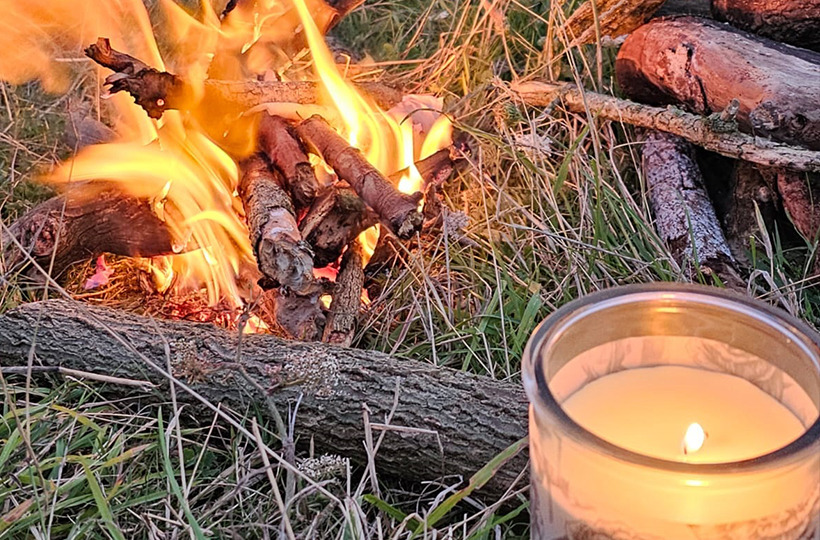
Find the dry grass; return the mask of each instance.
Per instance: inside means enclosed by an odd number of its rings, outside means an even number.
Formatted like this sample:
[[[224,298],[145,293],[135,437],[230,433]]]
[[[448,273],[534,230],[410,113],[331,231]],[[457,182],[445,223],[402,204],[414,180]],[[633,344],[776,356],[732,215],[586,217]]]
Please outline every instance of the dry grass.
[[[557,307],[588,292],[624,283],[686,279],[653,229],[643,185],[636,171],[636,150],[626,128],[553,109],[527,109],[506,90],[505,81],[524,76],[556,76],[611,92],[613,49],[565,50],[561,24],[579,2],[551,6],[546,0],[389,0],[369,1],[335,31],[353,49],[369,52],[390,75],[407,86],[444,95],[447,112],[476,142],[470,166],[447,186],[445,196],[451,211],[446,234],[403,256],[404,264],[393,269],[368,311],[355,344],[499,378],[517,380],[523,346],[537,323]],[[503,501],[478,501],[461,492],[466,479],[445,476],[438,484],[410,485],[384,481],[338,457],[292,453],[293,434],[291,411],[277,411],[278,422],[263,424],[270,412],[251,409],[241,418],[218,416],[199,429],[175,403],[144,405],[138,398],[112,399],[119,389],[97,383],[51,378],[31,381],[17,376],[0,378],[4,401],[0,431],[0,538],[426,538],[526,538],[526,491],[511,494]],[[15,88],[4,85],[0,110],[0,168],[5,225],[49,193],[31,180],[36,169],[71,154],[60,139],[66,121],[64,96],[43,96],[34,84]],[[783,244],[774,230],[756,245],[748,291],[815,322],[818,316],[817,294],[808,275],[810,247]],[[104,289],[86,294],[80,286],[92,266],[77,267],[63,289],[52,282],[49,293],[131,309],[140,297],[129,261],[118,261],[114,280]],[[0,305],[4,310],[46,294],[19,276],[5,276]],[[261,458],[264,453],[295,463],[295,469],[276,464],[267,471]]]

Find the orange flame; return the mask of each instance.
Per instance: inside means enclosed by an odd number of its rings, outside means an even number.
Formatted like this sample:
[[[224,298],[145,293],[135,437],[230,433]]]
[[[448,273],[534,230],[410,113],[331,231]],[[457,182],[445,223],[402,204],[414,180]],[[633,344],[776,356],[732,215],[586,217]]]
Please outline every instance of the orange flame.
[[[171,0],[160,0],[161,18],[154,26],[142,0],[29,0],[7,4],[0,27],[0,79],[17,84],[37,78],[49,92],[66,90],[73,66],[84,62],[79,51],[102,35],[110,38],[113,47],[140,59],[155,68],[175,72],[201,93],[206,78],[236,79],[259,76],[271,70],[281,79],[305,77],[288,69],[303,39],[309,45],[316,77],[323,89],[320,107],[329,111],[328,118],[385,176],[407,168],[409,172],[397,185],[405,193],[422,189],[422,180],[413,163],[449,143],[451,122],[434,111],[442,109],[441,100],[409,99],[394,110],[383,111],[343,78],[322,36],[336,13],[322,0],[243,0],[222,22],[207,0],[202,0],[195,16]],[[113,182],[130,194],[151,201],[154,211],[167,225],[179,253],[148,265],[160,287],[207,289],[210,303],[226,300],[238,307],[245,301],[236,283],[241,267],[254,261],[236,190],[239,171],[225,141],[213,141],[202,128],[210,111],[197,109],[193,115],[167,110],[160,121],[153,121],[125,94],[109,96],[116,115],[117,142],[88,147],[49,174],[46,180],[57,183],[82,182]],[[376,229],[365,232],[364,252],[367,260],[379,235]],[[158,41],[168,46],[166,54],[161,54]]]

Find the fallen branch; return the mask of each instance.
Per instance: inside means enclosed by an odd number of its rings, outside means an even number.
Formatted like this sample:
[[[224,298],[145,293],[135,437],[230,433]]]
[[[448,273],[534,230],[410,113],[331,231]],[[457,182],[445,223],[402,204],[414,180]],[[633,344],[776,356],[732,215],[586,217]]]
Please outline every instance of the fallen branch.
[[[680,137],[657,131],[650,131],[644,135],[641,147],[643,172],[645,178],[649,201],[655,217],[654,223],[659,234],[670,248],[676,261],[692,275],[705,268],[719,276],[724,283],[740,286],[741,282],[738,276],[731,253],[703,183],[703,179],[694,156],[694,148]]]
[[[306,292],[313,282],[313,263],[311,251],[307,243],[303,241],[299,231],[290,197],[280,185],[275,174],[261,156],[254,155],[241,163],[242,176],[238,188],[239,194],[245,208],[251,240],[259,269],[267,280],[262,288],[285,287],[297,293]]]
[[[112,48],[108,38],[100,38],[86,49],[85,54],[97,63],[114,71],[105,81],[111,93],[125,91],[134,97],[136,103],[143,107],[151,118],[159,119],[165,111],[171,109],[189,110],[200,104],[204,109],[232,110],[239,112],[246,111],[265,103],[282,103],[315,104],[320,100],[320,87],[317,83],[305,81],[294,82],[228,81],[208,80],[204,81],[204,94],[201,104],[197,102],[195,89],[186,81],[171,73],[163,72],[149,66],[140,60]],[[381,83],[360,83],[355,86],[386,110],[402,100],[401,92]]]
[[[820,150],[820,76],[820,54],[788,46],[734,29],[728,25],[691,17],[655,20],[641,27],[627,38],[617,55],[616,72],[619,88],[632,100],[657,105],[679,105],[694,113],[707,115],[724,111],[735,99],[739,103],[735,125],[742,131],[815,150]]]
[[[531,81],[512,84],[512,88],[525,103],[534,106],[548,107],[560,102],[570,111],[580,113],[588,111],[593,117],[671,133],[707,150],[729,157],[745,160],[761,165],[785,168],[798,171],[809,171],[820,172],[820,152],[763,139],[735,131],[723,132],[715,119],[689,113],[673,108],[655,107],[592,92],[580,92],[574,84]]]
[[[361,412],[363,402],[370,408],[374,420],[385,418],[394,406],[397,382],[399,386],[398,404],[389,425],[423,429],[438,434],[387,432],[375,461],[380,473],[417,482],[436,479],[445,474],[467,478],[527,433],[527,401],[521,385],[473,375],[420,362],[399,360],[383,354],[307,343],[286,343],[272,336],[232,334],[208,324],[158,321],[106,309],[59,301],[26,304],[0,317],[0,365],[23,365],[33,349],[35,365],[59,365],[72,369],[131,379],[145,379],[167,390],[169,381],[145,364],[136,351],[158,365],[166,366],[166,345],[174,375],[210,401],[244,413],[250,403],[271,400],[279,410],[286,410],[301,398],[295,425],[303,448],[314,442],[316,451],[348,456],[361,465],[367,463]],[[500,494],[526,468],[527,456],[521,454],[496,472],[486,489],[488,494]],[[203,405],[185,392],[177,398],[190,404],[195,415],[208,418]],[[167,400],[167,394],[156,393],[155,399]],[[259,407],[260,414],[267,414],[267,407]]]
[[[52,198],[37,206],[22,216],[1,234],[3,256],[0,268],[4,274],[16,270],[18,265],[25,265],[26,258],[16,243],[23,247],[42,268],[50,269],[53,277],[60,276],[74,263],[95,258],[104,253],[133,257],[152,257],[174,253],[171,236],[166,226],[152,211],[148,203],[124,194],[114,189],[100,190],[88,185],[71,187],[65,195]]]
[[[261,117],[258,132],[259,149],[266,155],[271,162],[281,173],[284,178],[289,191],[298,210],[310,206],[316,198],[319,186],[312,166],[301,143],[295,135],[289,123],[279,117],[263,113]]]
[[[355,334],[361,304],[361,300],[364,278],[362,248],[358,241],[354,241],[349,246],[343,258],[333,291],[333,298],[328,315],[323,337],[324,342],[349,348]]]
[[[314,116],[297,126],[296,130],[300,137],[315,149],[334,170],[339,177],[348,182],[360,197],[378,214],[380,218],[399,238],[407,239],[422,227],[423,217],[418,208],[422,194],[407,195],[400,192],[374,167],[366,159],[359,150],[351,146],[320,116]]]
[[[666,0],[587,0],[576,9],[566,21],[564,28],[571,42],[570,47],[596,42],[596,36],[615,38],[628,34],[646,22]]]

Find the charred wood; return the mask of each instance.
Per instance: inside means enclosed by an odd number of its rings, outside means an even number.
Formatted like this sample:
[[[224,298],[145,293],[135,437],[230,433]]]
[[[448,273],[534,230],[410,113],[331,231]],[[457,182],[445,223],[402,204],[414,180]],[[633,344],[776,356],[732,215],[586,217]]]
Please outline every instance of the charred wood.
[[[363,231],[376,223],[377,219],[367,208],[364,202],[346,183],[341,182],[324,189],[300,223],[300,230],[304,239],[309,243],[313,251],[315,267],[321,268],[339,260],[345,247]]]
[[[97,42],[86,49],[85,54],[99,64],[116,72],[105,79],[111,93],[125,91],[134,97],[136,103],[143,107],[151,118],[159,119],[165,111],[171,109],[187,110],[197,105],[193,87],[186,81],[172,73],[162,72],[129,55],[112,49],[108,38],[99,38]],[[240,113],[265,103],[281,103],[314,104],[319,100],[320,88],[317,83],[306,81],[289,82],[235,81],[205,80],[202,105],[206,108]],[[382,83],[365,83],[356,84],[358,88],[386,110],[402,100],[402,93]]]
[[[280,117],[262,113],[258,133],[259,148],[284,177],[288,189],[296,206],[297,213],[302,209],[311,205],[316,198],[319,187],[313,168],[303,147],[289,123]]]
[[[304,343],[288,343],[267,335],[237,335],[207,324],[161,321],[63,301],[27,304],[0,317],[0,365],[24,366],[32,351],[36,366],[58,365],[70,369],[150,382],[161,386],[151,398],[167,401],[168,380],[146,364],[145,359],[165,367],[167,345],[173,374],[212,403],[244,412],[250,404],[270,400],[282,411],[300,399],[299,411],[295,418],[298,440],[304,449],[312,440],[316,451],[348,456],[357,463],[367,464],[361,404],[369,406],[373,419],[386,417],[398,399],[391,425],[424,429],[434,433],[387,432],[375,461],[379,473],[418,482],[437,479],[443,474],[469,476],[527,434],[527,400],[519,384],[477,376],[416,361],[398,360],[382,353]],[[498,470],[483,492],[500,495],[526,469],[527,457],[523,452]],[[186,392],[178,389],[177,398],[191,405],[195,418],[212,418],[213,412]],[[117,393],[139,391],[129,387],[117,387]]]
[[[323,342],[349,348],[355,335],[360,308],[364,277],[362,248],[358,241],[353,241],[349,246],[343,257],[333,291],[333,297],[328,314],[323,336]]]
[[[726,21],[737,27],[777,41],[820,52],[820,0],[711,0],[712,12],[718,20]]]
[[[530,81],[512,84],[512,88],[525,103],[534,106],[549,107],[561,102],[570,111],[582,114],[588,113],[598,118],[666,132],[679,136],[691,143],[724,156],[748,161],[761,165],[800,171],[811,171],[820,172],[820,152],[770,141],[735,131],[727,131],[725,122],[720,121],[718,112],[716,117],[706,117],[690,113],[674,108],[662,108],[638,103],[588,91],[580,92],[574,84]]]
[[[264,158],[258,155],[254,155],[241,163],[242,176],[238,188],[245,209],[251,241],[259,269],[266,278],[262,288],[285,287],[297,293],[306,292],[313,282],[313,263],[311,251],[307,243],[303,241],[297,225],[292,203],[289,195],[280,185],[281,179],[277,179],[277,173],[270,168]]]
[[[696,18],[684,17],[674,19],[652,21],[634,32],[621,47],[616,64],[616,73],[620,88],[629,98],[646,103],[664,105],[680,105],[692,112],[707,115],[724,111],[735,98],[740,103],[736,121],[743,132],[820,150],[820,94],[816,89],[820,87],[820,54],[791,47],[733,29],[727,25]]]
[[[366,159],[359,150],[351,146],[320,116],[314,116],[298,125],[297,132],[301,138],[314,148],[335,171],[340,178],[348,182],[365,203],[375,211],[383,222],[400,238],[406,239],[412,236],[421,228],[423,217],[418,208],[423,194],[406,195],[400,192],[374,167]]]
[[[283,288],[277,288],[266,291],[266,311],[273,313],[275,324],[292,339],[303,341],[317,341],[321,339],[326,320],[321,302],[321,298],[326,292],[322,284],[314,279],[306,289],[299,293]]]
[[[96,257],[104,253],[134,257],[152,257],[174,253],[171,236],[166,226],[152,211],[148,203],[113,189],[101,190],[86,185],[74,187],[65,194],[45,201],[25,214],[2,233],[2,272],[6,274],[28,264],[28,257],[19,249],[20,245],[42,269],[51,269],[52,277],[58,277],[73,264]]]

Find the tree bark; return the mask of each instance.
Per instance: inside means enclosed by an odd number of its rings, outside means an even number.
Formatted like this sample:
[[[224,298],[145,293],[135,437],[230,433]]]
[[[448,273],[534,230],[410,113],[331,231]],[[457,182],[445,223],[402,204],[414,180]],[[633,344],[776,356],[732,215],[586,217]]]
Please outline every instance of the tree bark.
[[[708,118],[674,109],[655,107],[592,92],[581,92],[573,84],[553,83],[541,81],[513,83],[510,88],[526,103],[533,106],[549,107],[560,101],[570,111],[584,114],[588,111],[592,116],[603,119],[666,132],[679,136],[693,144],[727,157],[749,161],[760,165],[785,168],[792,170],[820,172],[820,153],[802,148],[764,140],[739,132],[725,130],[725,123],[716,118]]]
[[[245,209],[251,241],[259,269],[265,277],[267,282],[262,284],[263,288],[285,287],[297,293],[306,292],[313,281],[313,263],[311,251],[307,243],[303,241],[297,225],[290,196],[280,185],[275,173],[261,156],[254,155],[241,163],[242,176],[238,188]]]
[[[595,42],[599,30],[601,37],[617,38],[630,33],[647,21],[664,2],[664,0],[587,0],[575,10],[565,23],[565,27],[572,46],[576,46]]]
[[[716,22],[688,17],[652,21],[634,32],[621,47],[616,63],[617,80],[622,90],[629,98],[645,103],[665,105],[681,105],[693,112],[706,115],[723,111],[736,98],[739,102],[737,120],[741,130],[788,143],[802,145],[815,150],[820,149],[820,66],[820,54],[790,47],[740,31]]]
[[[18,266],[27,264],[26,258],[12,239],[16,239],[38,264],[46,270],[52,268],[52,277],[58,277],[74,263],[95,258],[104,253],[134,257],[150,257],[173,254],[173,248],[171,236],[166,226],[152,211],[148,203],[121,193],[114,189],[100,190],[91,186],[72,186],[65,195],[52,198],[35,207],[12,224],[2,235],[2,272],[6,273]]]
[[[722,281],[730,285],[740,285],[733,258],[704,185],[702,176],[694,156],[694,147],[678,136],[651,130],[645,134],[641,148],[642,156],[642,166],[651,207],[655,217],[655,226],[660,236],[669,246],[676,261],[692,275],[704,268],[719,276]]]
[[[355,335],[361,304],[361,300],[364,283],[364,277],[362,247],[358,241],[353,241],[349,246],[342,260],[333,291],[333,299],[331,303],[323,336],[323,342],[349,348]]]
[[[265,415],[264,400],[271,400],[281,412],[301,398],[296,419],[298,440],[305,447],[314,441],[316,451],[350,456],[356,463],[367,463],[362,416],[363,403],[371,409],[370,419],[382,419],[392,410],[398,387],[398,399],[391,425],[428,430],[437,433],[388,432],[375,459],[378,472],[418,482],[455,474],[467,478],[509,446],[527,435],[527,400],[519,384],[472,375],[415,361],[398,360],[380,353],[340,348],[321,344],[287,343],[268,335],[251,335],[239,336],[207,324],[156,321],[111,310],[62,301],[50,301],[25,305],[0,317],[0,362],[4,367],[25,365],[32,346],[36,365],[58,365],[77,370],[153,382],[166,389],[168,381],[151,369],[135,351],[164,368],[168,346],[173,374],[210,401],[244,412],[254,402]],[[526,467],[527,457],[519,455],[498,471],[486,489],[488,494],[501,494]],[[214,414],[178,388],[178,399],[191,403],[198,418],[210,418]],[[156,399],[167,400],[167,396],[158,391]],[[136,390],[118,387],[118,393]]]
[[[804,48],[820,51],[820,0],[712,0],[712,12],[718,20],[726,21],[737,27],[771,39]]]
[[[776,178],[777,188],[780,194],[783,206],[792,222],[799,233],[812,243],[817,243],[820,232],[820,174],[798,173],[790,171],[778,170],[773,172]]]
[[[399,238],[406,239],[412,236],[420,229],[423,222],[423,216],[417,209],[422,197],[421,193],[407,195],[400,192],[376,169],[366,159],[359,150],[351,146],[320,116],[314,116],[297,126],[297,132],[301,138],[316,149],[341,179],[347,181],[365,203],[377,213],[381,219]]]
[[[298,211],[311,205],[315,199],[319,188],[313,167],[310,163],[302,144],[298,139],[289,123],[280,117],[262,113],[258,131],[259,148],[282,174]]]

